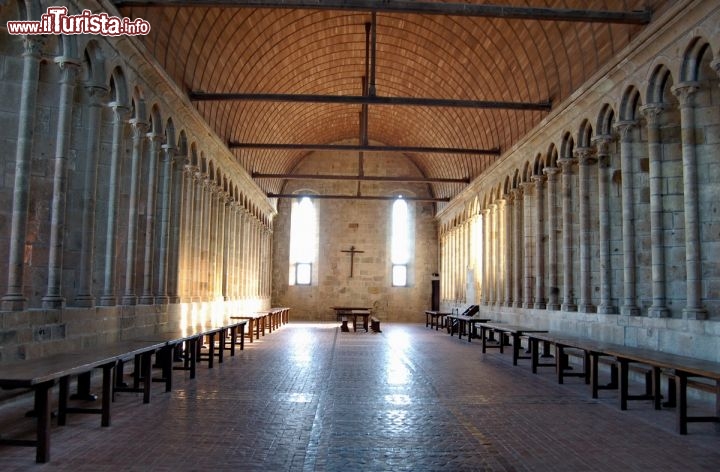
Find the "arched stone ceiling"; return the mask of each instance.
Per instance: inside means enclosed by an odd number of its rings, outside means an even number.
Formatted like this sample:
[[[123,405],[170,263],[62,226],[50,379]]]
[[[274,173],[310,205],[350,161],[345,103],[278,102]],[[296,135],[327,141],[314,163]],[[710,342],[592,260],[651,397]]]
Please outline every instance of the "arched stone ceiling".
[[[562,102],[643,29],[643,25],[504,19],[378,12],[376,80],[377,96],[442,98],[522,102]],[[372,15],[367,12],[252,8],[120,6],[121,15],[148,20],[153,30],[141,40],[177,84],[186,91],[216,92],[345,95],[362,96],[362,78],[365,74],[366,26]],[[507,150],[547,115],[547,111],[369,105],[369,141],[393,145]],[[269,143],[335,143],[358,139],[361,104],[341,104],[226,101],[196,101],[199,112],[226,142]],[[427,178],[475,178],[499,156],[426,154],[408,154]],[[648,7],[655,13],[670,0],[505,0],[505,5],[630,12]],[[249,172],[289,174],[309,151],[233,149],[236,159]],[[436,197],[454,197],[466,184],[433,183],[431,190]],[[258,179],[258,183],[265,192],[276,193],[282,190],[283,179]]]

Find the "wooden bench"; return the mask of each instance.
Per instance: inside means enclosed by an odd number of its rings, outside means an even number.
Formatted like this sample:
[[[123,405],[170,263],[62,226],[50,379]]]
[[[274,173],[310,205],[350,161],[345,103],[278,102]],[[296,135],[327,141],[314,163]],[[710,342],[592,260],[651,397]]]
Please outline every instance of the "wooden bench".
[[[480,328],[480,335],[482,342],[482,352],[485,353],[488,348],[497,348],[502,354],[506,345],[506,338],[512,339],[512,353],[513,365],[517,365],[518,359],[530,359],[532,356],[524,356],[520,355],[521,345],[521,338],[526,337],[532,333],[540,333],[547,332],[547,330],[516,325],[497,323],[492,323],[488,321],[477,324]],[[494,340],[494,332],[499,334],[498,341]]]
[[[687,424],[693,422],[709,422],[720,423],[720,363],[647,349],[602,342],[585,338],[553,333],[531,335],[534,368],[540,365],[535,359],[540,341],[556,344],[556,369],[561,370],[557,362],[566,347],[583,351],[585,368],[584,375],[591,385],[593,398],[597,398],[599,389],[619,389],[619,405],[621,410],[626,410],[629,400],[652,400],[654,408],[658,410],[662,408],[661,377],[662,371],[669,372],[675,390],[666,406],[677,406],[677,430],[679,434],[687,434]],[[692,386],[691,378],[707,379],[715,384],[697,382],[697,385],[715,394],[715,415],[688,416],[687,392],[688,386]],[[645,393],[632,395],[629,392],[629,372],[633,364],[647,365],[650,373],[646,378]],[[600,358],[613,358],[617,371],[611,370],[611,383],[606,387],[600,387],[598,377]],[[559,383],[568,374],[558,374]]]
[[[142,392],[144,404],[150,401],[151,381],[164,381],[166,392],[172,389],[172,371],[177,368],[191,370],[191,378],[195,377],[196,362],[200,360],[200,348],[202,337],[218,335],[221,353],[226,349],[224,343],[230,332],[231,356],[234,352],[237,329],[244,333],[245,321],[224,321],[217,326],[193,328],[145,336],[130,340],[124,340],[89,350],[80,350],[57,354],[47,358],[42,358],[2,365],[0,372],[0,389],[30,389],[34,396],[34,412],[36,416],[36,431],[34,440],[4,438],[0,436],[0,444],[36,448],[36,461],[42,463],[50,460],[51,390],[58,383],[58,426],[65,426],[68,413],[89,413],[101,415],[101,426],[110,426],[110,406],[116,391]],[[83,398],[89,398],[90,374],[95,369],[102,369],[101,396],[101,408],[74,407],[69,405],[69,385],[72,377],[78,377],[78,389],[83,385],[89,390],[81,393]],[[122,380],[123,365],[132,360],[135,364],[132,386],[126,386]],[[174,366],[174,350],[181,345],[185,346],[182,368]],[[152,378],[153,354],[162,371],[162,378]],[[214,357],[215,339],[211,339],[210,363]],[[241,347],[244,337],[241,333]]]
[[[436,331],[441,327],[444,328],[445,326],[445,317],[451,315],[451,313],[438,311],[427,310],[425,311],[426,319],[426,327],[434,327]]]
[[[468,316],[457,314],[449,314],[446,316],[449,334],[450,332],[451,338],[454,334],[453,324],[451,320],[457,321],[458,338],[461,339],[463,335],[467,333],[468,342],[471,342],[472,337],[477,337],[477,327],[492,320],[485,318],[480,318],[476,316]]]
[[[380,325],[380,321],[377,317],[371,316],[370,319],[370,323],[371,331],[375,333],[381,333]]]
[[[362,325],[365,331],[369,332],[369,318],[371,314],[371,309],[367,307],[331,307],[335,311],[336,319],[341,322],[341,330],[345,332],[349,331],[347,324],[349,321],[353,321],[353,331],[357,331],[357,323],[358,317],[362,317]]]

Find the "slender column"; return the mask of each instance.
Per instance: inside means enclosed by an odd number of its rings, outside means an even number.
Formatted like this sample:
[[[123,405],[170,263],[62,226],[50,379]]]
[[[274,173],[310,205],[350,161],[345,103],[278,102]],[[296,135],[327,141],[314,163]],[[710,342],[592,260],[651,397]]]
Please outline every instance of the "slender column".
[[[106,306],[113,306],[117,304],[116,288],[117,232],[118,182],[119,178],[121,155],[124,149],[123,142],[126,121],[130,112],[129,108],[117,102],[113,102],[108,105],[112,108],[114,117],[113,126],[113,139],[110,164],[108,186],[108,195],[106,223],[103,283],[103,288],[99,301],[99,305]]]
[[[26,232],[29,203],[30,181],[30,170],[39,76],[40,62],[44,41],[38,37],[26,37],[22,38],[24,43],[23,62],[23,72],[18,123],[18,132],[15,161],[15,171],[8,268],[8,285],[6,294],[2,299],[2,310],[24,310],[27,301],[23,292],[24,259],[26,240]]]
[[[152,132],[147,135],[150,145],[148,164],[148,178],[147,182],[145,244],[143,278],[143,292],[138,303],[143,304],[153,304],[154,300],[153,286],[154,278],[155,235],[156,211],[156,203],[155,199],[157,191],[157,170],[161,147],[160,143],[162,136]]]
[[[491,306],[496,303],[496,296],[497,274],[498,269],[497,264],[498,263],[497,256],[497,205],[494,203],[490,205],[488,217],[489,217],[489,232],[488,245],[490,259],[488,268],[489,286],[489,295],[488,304]]]
[[[222,216],[220,219],[220,226],[222,234],[223,242],[221,245],[221,262],[222,266],[221,281],[221,294],[224,300],[229,300],[229,279],[230,273],[229,269],[230,239],[229,234],[231,219],[231,201],[228,194],[223,193],[221,200],[221,206]]]
[[[534,307],[534,295],[533,246],[533,233],[530,229],[532,226],[531,215],[532,217],[532,193],[535,186],[530,182],[525,182],[521,184],[524,191],[524,207],[523,224],[525,228],[523,242],[524,246],[523,269],[523,307],[529,309]]]
[[[64,238],[66,200],[67,194],[67,158],[69,146],[74,94],[77,71],[80,64],[78,59],[66,57],[59,57],[54,60],[61,70],[58,122],[56,137],[53,184],[53,192],[51,212],[50,242],[48,260],[48,278],[46,295],[42,299],[43,308],[55,309],[62,308],[65,303],[65,299],[62,295],[62,277]]]
[[[514,215],[514,203],[515,199],[514,194],[511,192],[505,196],[506,203],[504,211],[504,238],[505,243],[504,270],[505,283],[504,296],[504,306],[511,307],[513,302],[513,280],[514,276],[513,269],[513,243],[512,239],[514,235],[512,220]]]
[[[497,266],[496,272],[496,305],[499,307],[503,305],[504,300],[503,296],[504,282],[507,278],[507,274],[505,258],[505,246],[507,246],[506,239],[504,220],[506,205],[505,199],[498,199],[497,204],[495,223],[496,232],[495,251],[495,258]]]
[[[168,262],[169,242],[170,220],[170,190],[172,186],[172,162],[174,158],[175,149],[173,143],[162,144],[162,150],[160,182],[159,221],[159,243],[157,269],[157,294],[155,298],[155,303],[162,304],[169,304],[169,297],[167,296],[168,276]]]
[[[600,302],[597,308],[597,313],[608,314],[617,314],[617,307],[612,304],[612,267],[610,245],[611,223],[609,205],[610,163],[609,147],[614,137],[605,135],[596,137],[593,141],[596,146],[598,165],[599,242],[600,264]]]
[[[577,311],[577,306],[574,301],[573,257],[572,259],[573,238],[572,223],[572,167],[575,162],[573,158],[562,158],[557,161],[562,170],[561,190],[562,200],[562,225],[563,239],[562,243],[563,259],[563,286],[561,311]]]
[[[591,246],[593,229],[591,224],[590,205],[590,188],[591,184],[590,175],[590,166],[595,163],[595,157],[592,148],[579,148],[575,150],[575,155],[578,159],[579,165],[579,194],[580,244],[580,297],[578,311],[586,313],[594,313],[596,309],[592,302],[591,271]]]
[[[184,235],[182,231],[184,214],[183,205],[187,205],[186,195],[183,195],[185,174],[183,168],[187,156],[176,154],[173,159],[172,166],[172,187],[170,201],[171,204],[169,246],[168,275],[168,295],[170,303],[178,303],[180,300],[180,268],[183,255],[181,249],[185,239]]]
[[[95,298],[93,294],[93,269],[95,229],[98,160],[100,152],[101,113],[107,90],[104,85],[92,84],[85,87],[88,97],[88,125],[87,145],[85,157],[82,203],[81,250],[79,267],[78,286],[77,294],[75,298],[75,305],[83,307],[91,307],[95,305]]]
[[[535,300],[533,308],[538,309],[546,309],[545,284],[545,266],[544,233],[545,222],[544,213],[544,198],[545,192],[544,185],[545,177],[542,175],[536,175],[531,178],[535,183],[535,192],[536,196],[535,201],[536,206],[535,225]]]
[[[148,127],[148,123],[134,117],[130,122],[132,128],[133,142],[130,176],[130,183],[128,207],[129,207],[127,244],[126,246],[125,287],[122,299],[122,304],[127,305],[134,305],[138,302],[135,290],[136,274],[136,259],[138,231],[138,199],[141,162],[143,153],[143,147]]]
[[[243,242],[242,247],[243,251],[242,272],[242,299],[245,300],[249,299],[250,294],[249,287],[250,244],[250,217],[246,208],[243,208],[242,218],[243,222],[243,229],[242,238]]]
[[[234,257],[233,299],[238,300],[242,298],[241,292],[242,274],[242,252],[243,248],[242,243],[242,233],[243,229],[242,222],[242,206],[237,200],[234,204],[234,210],[235,228],[233,236],[235,241]]]
[[[665,262],[665,253],[663,231],[663,201],[662,154],[660,132],[660,120],[663,109],[662,103],[640,107],[647,121],[650,191],[651,256],[652,264],[652,304],[647,314],[652,317],[669,317],[670,312],[666,305]]]
[[[549,288],[547,310],[557,310],[561,309],[559,296],[560,292],[558,285],[558,214],[556,204],[557,187],[559,168],[555,167],[544,167],[543,172],[547,178],[547,209],[548,223],[547,227],[548,235],[548,278]]]
[[[183,181],[184,185],[183,194],[183,218],[181,232],[181,277],[180,281],[181,287],[181,301],[188,302],[192,301],[193,291],[193,275],[192,263],[194,256],[193,236],[194,232],[195,211],[195,192],[194,177],[195,169],[186,157],[183,168]]]
[[[218,278],[218,274],[221,270],[220,263],[218,256],[221,243],[220,218],[220,214],[222,203],[222,191],[220,187],[213,183],[211,190],[211,218],[209,230],[210,250],[209,248],[210,264],[209,280],[211,289],[210,292],[210,299],[214,301],[218,299],[220,288]]]
[[[620,145],[622,196],[623,278],[623,303],[620,314],[628,316],[636,316],[640,314],[640,310],[637,304],[636,287],[635,213],[634,208],[634,162],[632,154],[632,138],[634,129],[638,126],[638,121],[620,121],[615,126],[619,133],[621,141]]]
[[[700,85],[695,82],[684,82],[674,86],[672,90],[678,98],[680,103],[683,168],[683,183],[685,228],[686,286],[686,306],[683,310],[683,318],[699,320],[708,318],[708,311],[702,304],[702,273],[698,187],[697,164],[695,130],[695,115],[694,96]]]
[[[482,276],[483,278],[481,299],[482,305],[486,306],[490,304],[490,243],[489,245],[491,228],[490,219],[490,209],[488,208],[482,210],[482,219],[483,261],[483,272]]]
[[[512,191],[515,197],[514,230],[514,259],[513,263],[514,285],[514,307],[519,308],[523,307],[523,298],[522,294],[523,282],[523,237],[524,225],[523,218],[524,196],[522,186]]]
[[[199,168],[194,168],[194,182],[193,182],[195,198],[194,203],[195,208],[193,220],[192,247],[190,256],[192,264],[192,301],[203,301],[203,296],[202,278],[203,270],[203,244],[202,234],[206,214],[204,210],[205,191],[204,186],[204,175]]]

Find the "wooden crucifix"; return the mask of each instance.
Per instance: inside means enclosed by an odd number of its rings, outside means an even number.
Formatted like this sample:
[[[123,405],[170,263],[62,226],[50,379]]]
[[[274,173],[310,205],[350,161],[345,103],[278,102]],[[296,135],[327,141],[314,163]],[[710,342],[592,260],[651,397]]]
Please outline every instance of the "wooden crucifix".
[[[350,269],[350,278],[354,277],[353,276],[354,260],[354,255],[357,253],[364,253],[364,251],[362,251],[356,250],[354,246],[351,246],[350,250],[341,250],[341,252],[349,253],[351,258]]]

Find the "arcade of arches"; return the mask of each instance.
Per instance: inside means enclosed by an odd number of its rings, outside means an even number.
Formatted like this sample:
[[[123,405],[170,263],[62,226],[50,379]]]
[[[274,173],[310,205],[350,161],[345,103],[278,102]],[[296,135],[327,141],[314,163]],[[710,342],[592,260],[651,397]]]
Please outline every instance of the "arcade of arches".
[[[237,117],[232,109],[190,101],[186,89],[209,90],[185,69],[171,66],[173,44],[161,50],[160,42],[179,33],[161,25],[162,11],[124,5],[122,1],[69,0],[70,11],[90,10],[146,18],[163,36],[109,38],[100,36],[10,36],[5,28],[0,41],[0,136],[3,147],[0,181],[0,362],[42,356],[72,346],[93,346],[129,333],[148,331],[180,318],[291,306],[294,319],[329,320],[335,303],[372,306],[383,321],[421,321],[430,305],[431,280],[440,279],[440,309],[447,310],[475,303],[493,319],[544,326],[615,342],[648,347],[720,361],[720,28],[720,5],[711,0],[656,1],[657,9],[648,25],[612,33],[592,65],[582,64],[581,47],[564,49],[567,64],[555,90],[518,92],[523,100],[553,99],[550,111],[528,111],[512,124],[511,113],[478,111],[484,131],[469,117],[475,110],[454,111],[435,135],[422,128],[435,112],[414,111],[412,116],[385,110],[370,114],[369,144],[386,145],[406,131],[409,140],[424,135],[432,146],[449,146],[439,133],[449,130],[470,147],[501,150],[496,158],[375,152],[360,157],[360,175],[408,177],[408,181],[286,180],[282,173],[355,175],[358,171],[357,153],[316,150],[296,155],[232,149],[233,132],[264,130],[258,141],[312,130],[317,143],[348,144],[356,140],[339,119],[292,126],[277,121],[253,108]],[[360,195],[367,200],[317,199],[319,249],[310,287],[288,284],[291,199],[272,195]],[[389,195],[409,197],[409,220],[414,229],[407,287],[391,285]],[[52,2],[11,1],[0,4],[0,23],[38,17]],[[403,63],[391,69],[379,58],[377,82],[410,67]],[[349,277],[347,249],[358,248],[354,277]],[[620,9],[633,2],[595,1],[596,8]],[[224,120],[253,116],[253,124],[235,126]],[[576,2],[528,1],[508,3],[546,6]],[[379,56],[391,49],[378,28]],[[257,170],[279,174],[271,181],[253,178]],[[398,78],[398,95],[411,95]],[[605,29],[583,30],[600,39]],[[357,125],[358,105],[347,113]],[[443,179],[467,179],[460,185]]]

